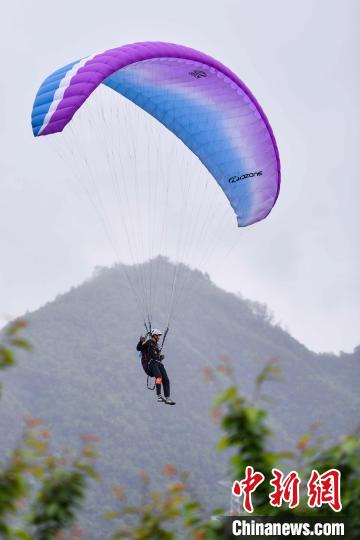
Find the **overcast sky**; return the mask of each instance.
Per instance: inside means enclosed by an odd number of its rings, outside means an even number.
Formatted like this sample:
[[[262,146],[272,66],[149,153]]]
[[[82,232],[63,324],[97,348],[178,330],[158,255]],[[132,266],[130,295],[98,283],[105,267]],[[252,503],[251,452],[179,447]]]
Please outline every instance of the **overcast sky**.
[[[278,143],[282,167],[282,187],[277,205],[267,220],[251,228],[242,237],[228,264],[209,266],[209,273],[217,283],[227,289],[268,304],[278,321],[309,348],[318,351],[351,351],[360,341],[360,295],[359,216],[360,182],[358,166],[359,148],[359,4],[357,0],[245,1],[239,0],[170,2],[165,0],[127,2],[105,0],[98,2],[65,0],[56,8],[47,0],[24,1],[14,0],[3,6],[1,20],[0,145],[0,315],[3,320],[36,308],[88,277],[95,266],[112,264],[116,257],[105,247],[102,236],[89,229],[89,216],[85,205],[76,206],[63,183],[51,174],[52,158],[42,156],[43,146],[33,139],[30,124],[32,102],[38,87],[46,75],[69,62],[97,51],[137,41],[166,41],[188,45],[212,55],[230,67],[249,87],[262,105],[272,125]]]

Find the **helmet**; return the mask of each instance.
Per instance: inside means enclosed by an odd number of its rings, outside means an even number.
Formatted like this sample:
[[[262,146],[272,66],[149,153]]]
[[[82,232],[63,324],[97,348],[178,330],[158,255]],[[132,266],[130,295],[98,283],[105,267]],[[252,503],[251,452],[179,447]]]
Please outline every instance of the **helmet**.
[[[162,334],[162,332],[161,331],[157,329],[153,329],[151,332],[151,335],[154,336],[161,336]]]

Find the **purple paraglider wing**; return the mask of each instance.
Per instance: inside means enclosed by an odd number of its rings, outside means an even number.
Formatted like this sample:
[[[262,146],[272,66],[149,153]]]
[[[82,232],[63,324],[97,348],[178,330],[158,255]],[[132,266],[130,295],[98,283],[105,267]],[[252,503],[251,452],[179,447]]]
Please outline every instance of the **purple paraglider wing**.
[[[120,47],[73,62],[53,73],[42,84],[35,99],[32,116],[33,132],[35,136],[43,136],[62,131],[83,103],[100,84],[104,84],[121,94],[155,117],[183,141],[207,168],[226,194],[237,216],[238,226],[245,226],[264,219],[272,209],[278,196],[280,184],[280,164],[277,146],[271,127],[261,107],[244,83],[228,68],[208,55],[187,47],[173,44],[154,42],[145,42]]]

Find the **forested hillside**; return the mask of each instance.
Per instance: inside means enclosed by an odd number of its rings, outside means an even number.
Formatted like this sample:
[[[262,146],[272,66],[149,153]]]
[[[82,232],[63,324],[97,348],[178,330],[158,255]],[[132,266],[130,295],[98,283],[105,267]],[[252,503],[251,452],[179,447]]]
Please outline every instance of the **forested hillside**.
[[[234,372],[233,379],[248,396],[253,392],[254,378],[268,358],[277,358],[283,369],[284,383],[268,383],[264,389],[272,399],[269,405],[269,419],[276,433],[273,444],[276,449],[293,449],[298,437],[312,424],[320,422],[319,433],[335,436],[351,431],[356,426],[360,401],[358,393],[360,346],[351,354],[340,355],[314,354],[279,327],[271,323],[265,308],[216,287],[205,274],[182,267],[182,271],[194,279],[191,295],[183,299],[166,342],[165,361],[172,385],[172,397],[177,403],[175,408],[155,403],[155,394],[146,389],[146,379],[134,347],[143,328],[122,267],[118,265],[110,269],[97,270],[92,278],[34,312],[25,315],[29,325],[27,336],[35,348],[31,354],[19,357],[18,365],[3,376],[3,395],[0,426],[1,454],[14,444],[22,430],[21,417],[27,414],[41,417],[52,432],[55,446],[73,446],[79,434],[94,433],[100,437],[98,468],[102,476],[102,482],[95,485],[87,502],[85,526],[90,531],[86,538],[101,538],[106,526],[100,523],[100,516],[111,507],[111,485],[122,484],[133,501],[138,501],[138,470],[145,469],[156,479],[164,464],[173,463],[180,469],[190,471],[195,490],[206,504],[227,505],[227,498],[217,482],[226,476],[226,456],[217,454],[214,448],[219,432],[209,413],[212,399],[220,388],[214,383],[204,383],[202,369],[217,363],[220,355],[226,354],[232,360]],[[169,287],[168,279],[170,262],[160,257],[155,263],[162,287]],[[161,302],[156,318],[161,320]],[[230,384],[224,377],[223,385]],[[130,266],[126,272],[135,272]]]

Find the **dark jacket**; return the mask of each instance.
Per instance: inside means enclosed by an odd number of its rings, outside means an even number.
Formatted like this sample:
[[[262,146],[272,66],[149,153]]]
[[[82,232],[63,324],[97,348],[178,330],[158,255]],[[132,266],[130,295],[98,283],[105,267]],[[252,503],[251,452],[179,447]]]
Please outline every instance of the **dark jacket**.
[[[163,357],[162,357],[160,349],[153,337],[152,337],[145,342],[145,338],[140,338],[140,339],[136,347],[137,351],[141,352],[143,366],[153,360],[156,361],[161,362]]]

